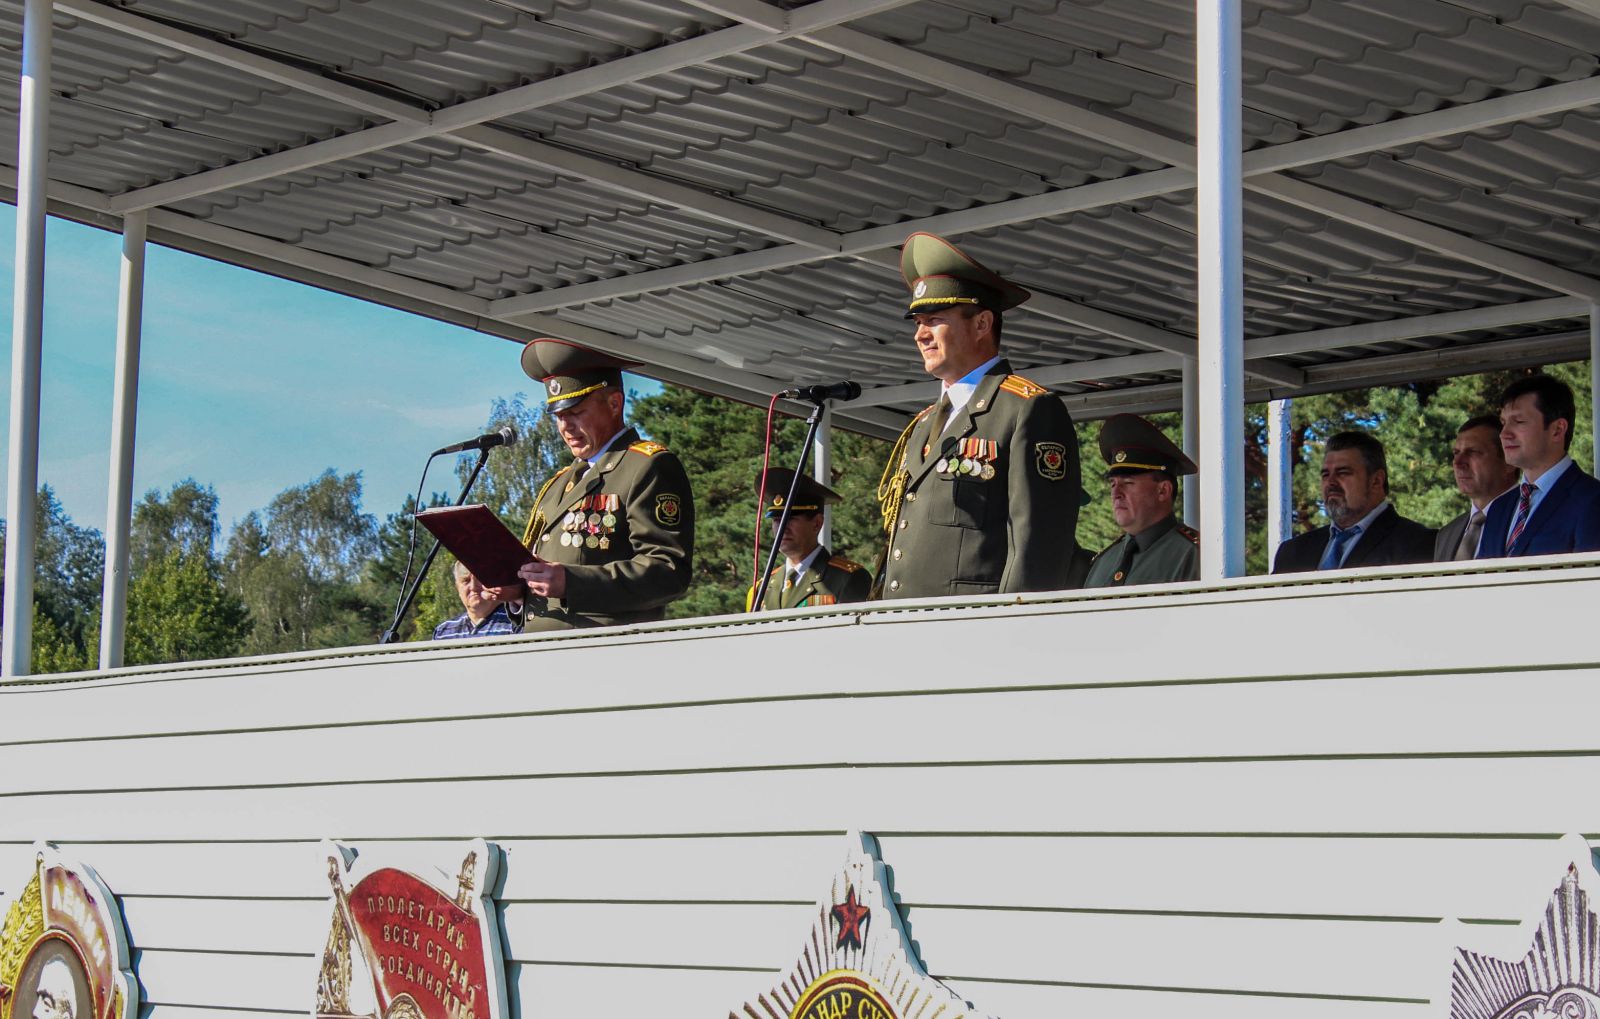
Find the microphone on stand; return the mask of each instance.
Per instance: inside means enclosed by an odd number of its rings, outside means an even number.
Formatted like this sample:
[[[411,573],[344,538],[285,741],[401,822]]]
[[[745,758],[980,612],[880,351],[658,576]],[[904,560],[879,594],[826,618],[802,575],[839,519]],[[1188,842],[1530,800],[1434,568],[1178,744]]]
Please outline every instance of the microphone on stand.
[[[861,395],[862,390],[860,385],[852,380],[825,385],[814,385],[788,389],[781,392],[779,397],[800,399],[816,403],[821,403],[828,400],[847,401],[855,399]]]
[[[432,455],[435,456],[472,450],[483,451],[499,446],[513,446],[518,440],[518,436],[513,426],[505,425],[495,432],[487,433],[471,439],[445,446],[435,451]]]

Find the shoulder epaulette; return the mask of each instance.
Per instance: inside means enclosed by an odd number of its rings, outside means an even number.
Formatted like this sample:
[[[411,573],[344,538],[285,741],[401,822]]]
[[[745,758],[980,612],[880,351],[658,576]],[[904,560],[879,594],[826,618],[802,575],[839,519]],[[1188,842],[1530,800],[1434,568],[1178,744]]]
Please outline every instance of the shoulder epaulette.
[[[641,441],[632,444],[628,447],[629,451],[640,453],[647,456],[653,456],[659,453],[667,451],[667,447],[659,443],[651,441]]]
[[[1038,385],[1019,375],[1012,374],[1007,376],[1000,385],[1001,389],[1025,399],[1032,399],[1048,392],[1046,388]]]
[[[857,572],[864,568],[861,565],[841,556],[833,556],[828,562],[829,565],[847,572]]]
[[[1198,546],[1200,539],[1199,533],[1194,529],[1180,522],[1176,528],[1177,532]]]

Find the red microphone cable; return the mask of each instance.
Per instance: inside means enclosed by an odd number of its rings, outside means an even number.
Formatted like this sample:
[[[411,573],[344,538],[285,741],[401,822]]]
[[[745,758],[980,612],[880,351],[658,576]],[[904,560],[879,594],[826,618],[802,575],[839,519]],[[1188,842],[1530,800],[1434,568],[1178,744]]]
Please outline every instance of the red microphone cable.
[[[758,492],[754,531],[751,591],[756,590],[759,585],[761,564],[760,549],[762,530],[762,521],[765,504],[766,482],[772,445],[776,404],[781,397],[781,393],[772,395],[767,414],[763,447],[762,470]]]

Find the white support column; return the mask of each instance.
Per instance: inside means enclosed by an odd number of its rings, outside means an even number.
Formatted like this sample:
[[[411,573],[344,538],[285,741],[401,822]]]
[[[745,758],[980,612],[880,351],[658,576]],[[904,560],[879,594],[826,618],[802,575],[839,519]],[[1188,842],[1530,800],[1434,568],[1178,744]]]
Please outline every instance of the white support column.
[[[1198,345],[1200,419],[1206,423],[1200,435],[1201,579],[1212,582],[1244,573],[1242,271],[1242,218],[1240,52],[1240,0],[1202,0],[1196,5],[1197,123],[1198,155],[1197,223]]]
[[[31,672],[32,624],[36,529],[35,499],[38,486],[39,427],[45,240],[48,119],[52,9],[50,0],[25,0],[19,126],[14,297],[6,514],[7,530],[3,621],[4,659],[1,671],[5,677],[25,676]]]
[[[1589,310],[1591,388],[1593,451],[1593,458],[1595,463],[1590,464],[1591,468],[1600,463],[1600,305],[1591,304]]]
[[[1182,360],[1182,451],[1193,460],[1199,463],[1199,370],[1197,357],[1184,356]],[[1189,526],[1198,529],[1199,525],[1200,491],[1198,478],[1190,477],[1183,482],[1182,520]]]
[[[812,476],[823,485],[832,488],[831,469],[832,410],[831,406],[825,405],[822,410],[818,430],[815,437],[813,451]],[[824,522],[819,537],[820,543],[832,550],[832,515],[830,507],[824,506]]]
[[[114,380],[109,490],[106,519],[107,525],[99,666],[102,670],[120,667],[124,660],[126,612],[135,443],[145,261],[147,213],[140,211],[124,216],[120,284],[116,366]]]
[[[1292,536],[1292,490],[1291,423],[1292,401],[1287,399],[1269,401],[1267,412],[1268,432],[1268,453],[1267,490],[1268,513],[1266,554],[1269,569],[1280,544]]]

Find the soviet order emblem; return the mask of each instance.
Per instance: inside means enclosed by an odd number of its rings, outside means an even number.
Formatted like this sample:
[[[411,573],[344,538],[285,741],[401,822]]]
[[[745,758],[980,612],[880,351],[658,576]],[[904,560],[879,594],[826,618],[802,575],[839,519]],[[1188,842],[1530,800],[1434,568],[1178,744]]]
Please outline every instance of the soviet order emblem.
[[[1036,468],[1040,476],[1051,481],[1060,480],[1065,477],[1066,450],[1063,444],[1054,442],[1042,442],[1035,445]]]
[[[35,846],[35,874],[11,902],[0,930],[0,1019],[70,1016],[74,1019],[133,1019],[138,1013],[138,985],[133,976],[125,928],[114,898],[90,867],[62,859],[48,843]]]
[[[356,854],[339,843],[323,842],[323,853],[334,898],[334,915],[320,964],[314,1016],[323,1019],[501,1019],[506,1015],[505,972],[491,892],[498,868],[498,849],[480,839],[467,844],[453,890],[442,890],[388,859],[374,859],[375,850]]]
[[[986,1019],[949,989],[926,973],[905,931],[873,838],[852,832],[843,866],[836,871],[825,895],[818,902],[797,962],[783,970],[779,982],[730,1012],[729,1019],[749,1019],[754,1016],[799,1019]]]
[[[1449,1019],[1593,1019],[1600,1014],[1600,917],[1592,903],[1600,881],[1587,840],[1576,834],[1563,837],[1553,859],[1563,861],[1565,873],[1541,910],[1531,911],[1521,925],[1493,929],[1457,923],[1459,933],[1479,943],[1476,947],[1455,946],[1449,977]]]

